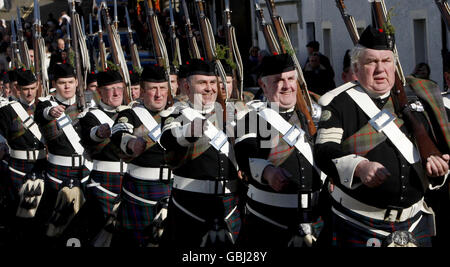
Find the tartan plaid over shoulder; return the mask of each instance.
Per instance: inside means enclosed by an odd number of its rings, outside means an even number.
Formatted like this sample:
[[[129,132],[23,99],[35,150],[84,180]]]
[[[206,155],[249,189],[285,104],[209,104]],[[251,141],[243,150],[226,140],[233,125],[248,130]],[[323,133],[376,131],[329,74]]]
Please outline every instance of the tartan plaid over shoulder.
[[[440,89],[437,84],[429,80],[420,79],[410,76],[406,77],[406,79],[410,87],[413,91],[421,100],[425,102],[425,110],[429,120],[432,122],[431,124],[433,131],[435,135],[442,138],[438,138],[442,146],[447,145],[447,152],[450,148],[450,126],[449,119],[447,115]]]
[[[351,136],[346,139],[342,144],[343,150],[348,153],[363,156],[370,152],[374,148],[385,141],[387,138],[385,134],[377,131],[368,123],[358,131]],[[393,107],[392,97],[390,97],[383,109],[388,111],[397,118],[394,121],[399,128],[404,124],[403,120],[402,120],[395,115],[394,106]]]
[[[63,130],[58,126],[56,118],[45,125],[42,125],[41,128],[42,133],[47,141],[51,141],[64,134]],[[78,117],[80,114],[79,109],[78,111],[77,105],[72,105],[67,108],[66,107],[65,113],[72,121],[72,125],[73,125],[77,124],[79,120]]]
[[[203,136],[199,138],[195,142],[191,143],[182,151],[166,151],[165,156],[165,160],[168,164],[174,168],[181,166],[192,160],[193,160],[199,157],[211,147],[210,140],[207,136]],[[207,119],[209,121],[216,127],[220,129],[219,124],[220,120],[218,118],[216,113],[213,111]],[[181,119],[182,115],[181,115],[176,119]],[[169,119],[169,123],[173,122],[173,120]]]

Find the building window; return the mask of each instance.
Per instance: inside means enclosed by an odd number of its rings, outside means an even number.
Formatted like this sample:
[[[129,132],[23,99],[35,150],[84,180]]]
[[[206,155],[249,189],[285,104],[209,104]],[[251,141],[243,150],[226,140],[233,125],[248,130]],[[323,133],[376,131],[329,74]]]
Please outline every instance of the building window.
[[[422,62],[428,63],[427,47],[427,39],[426,24],[426,20],[424,19],[414,19],[413,23],[414,25],[414,33],[415,55],[415,63],[418,64]]]
[[[294,49],[296,54],[298,53],[298,44],[299,46],[298,38],[298,34],[297,23],[292,23],[290,24],[286,24],[286,27],[292,44],[293,48]]]
[[[314,41],[316,40],[315,35],[315,23],[313,22],[307,22],[306,25],[307,41],[308,44],[310,41]]]
[[[324,55],[328,57],[330,60],[331,62],[332,56],[332,51],[331,34],[331,29],[324,28],[323,31],[323,51]]]

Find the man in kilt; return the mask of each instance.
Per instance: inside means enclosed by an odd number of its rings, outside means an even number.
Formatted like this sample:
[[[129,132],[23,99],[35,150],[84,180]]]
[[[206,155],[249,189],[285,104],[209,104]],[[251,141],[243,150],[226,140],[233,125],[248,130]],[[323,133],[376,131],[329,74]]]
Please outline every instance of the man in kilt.
[[[237,165],[230,139],[223,132],[223,112],[219,104],[217,113],[215,107],[220,88],[217,83],[214,64],[198,60],[192,60],[188,66],[186,91],[189,97],[188,103],[178,102],[172,107],[161,113],[163,120],[163,132],[161,138],[161,143],[166,150],[166,159],[169,165],[173,168],[174,176],[173,188],[169,204],[168,215],[164,241],[166,246],[191,247],[212,247],[231,246],[235,241],[239,233],[241,223],[239,209],[237,209],[238,201],[237,192],[239,180],[237,174]]]
[[[32,119],[36,108],[36,96],[38,89],[38,82],[31,70],[22,69],[17,72],[18,79],[19,101],[10,101],[9,104],[0,109],[0,133],[7,141],[10,148],[8,161],[9,171],[2,173],[2,184],[9,193],[9,205],[8,214],[2,214],[8,219],[12,219],[11,224],[13,228],[13,234],[18,245],[31,244],[28,242],[39,242],[43,234],[44,226],[45,212],[40,204],[44,188],[44,180],[43,173],[46,163],[45,141],[39,129]],[[0,160],[4,160],[6,143],[3,143],[0,152]]]
[[[47,142],[48,152],[48,162],[46,170],[46,190],[51,195],[54,206],[54,210],[49,222],[49,226],[46,233],[51,239],[61,237],[60,240],[54,239],[56,242],[61,241],[63,245],[68,240],[62,234],[65,232],[70,233],[67,228],[71,221],[85,202],[84,191],[85,186],[89,178],[89,174],[92,163],[85,158],[84,153],[84,149],[80,143],[81,130],[79,119],[84,114],[79,109],[78,100],[75,94],[78,83],[72,66],[68,64],[57,64],[54,68],[54,74],[56,93],[45,98],[41,98],[37,106],[35,114],[35,119],[39,126]],[[73,229],[76,229],[76,225],[74,225]]]
[[[237,122],[236,154],[239,165],[249,179],[249,188],[247,194],[246,214],[240,238],[240,245],[247,247],[287,247],[312,246],[317,235],[313,229],[313,224],[318,218],[318,198],[321,185],[320,171],[314,167],[313,150],[313,140],[309,132],[304,114],[296,108],[298,84],[295,66],[290,55],[286,54],[266,56],[262,61],[261,78],[261,83],[264,94],[267,98],[267,103],[255,101],[249,103],[250,112]]]
[[[120,244],[124,246],[135,246],[158,245],[160,236],[162,214],[165,209],[165,202],[170,193],[170,172],[164,161],[164,151],[159,142],[161,130],[159,112],[165,109],[169,92],[167,79],[163,68],[151,65],[145,67],[141,75],[141,97],[144,103],[120,112],[112,129],[112,142],[121,149],[124,159],[128,161],[128,167],[122,183],[121,204],[119,208],[119,221],[121,225],[121,236]]]
[[[316,141],[316,157],[319,167],[329,175],[332,181],[329,188],[332,198],[332,245],[340,247],[371,246],[431,246],[431,236],[435,235],[434,215],[423,200],[426,190],[439,188],[445,181],[448,174],[449,155],[437,156],[430,156],[426,162],[421,162],[410,130],[396,112],[394,104],[395,98],[391,93],[395,80],[394,35],[388,32],[368,26],[362,34],[358,45],[351,51],[351,64],[359,82],[346,84],[321,97],[319,103],[324,106],[319,125],[318,135]],[[410,106],[414,117],[428,129],[430,129],[419,101]],[[448,147],[440,145],[443,153],[448,153]]]
[[[111,235],[115,226],[118,207],[120,202],[119,197],[121,190],[123,174],[126,170],[126,164],[122,162],[119,156],[121,154],[120,147],[111,142],[111,130],[120,110],[127,107],[121,105],[123,101],[123,94],[125,89],[125,85],[119,72],[111,70],[97,73],[98,90],[101,100],[96,108],[91,108],[87,114],[80,121],[82,132],[82,140],[83,144],[93,161],[93,168],[90,174],[90,184],[87,185],[87,203],[90,225],[92,232],[90,232],[90,238],[96,238],[92,241],[94,246],[109,246],[111,241]],[[99,232],[104,225],[104,230]]]

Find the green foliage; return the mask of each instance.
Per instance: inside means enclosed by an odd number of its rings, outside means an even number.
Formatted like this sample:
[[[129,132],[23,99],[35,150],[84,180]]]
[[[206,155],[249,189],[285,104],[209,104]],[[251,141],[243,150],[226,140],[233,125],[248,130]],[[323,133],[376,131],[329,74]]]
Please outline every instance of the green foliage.
[[[383,30],[389,35],[394,35],[395,33],[395,27],[391,24],[391,20],[394,15],[395,17],[394,8],[393,6],[392,8],[390,8],[386,15],[386,22],[383,26]]]
[[[216,58],[220,60],[225,60],[226,63],[231,66],[232,69],[236,69],[237,66],[236,65],[232,58],[229,47],[220,44],[216,44]],[[227,56],[228,54],[228,58]]]
[[[107,63],[107,67],[111,70],[115,71],[119,71],[120,69],[120,67],[113,62],[108,60]]]
[[[140,77],[141,73],[142,75],[143,69],[142,67],[134,66],[133,67],[133,71],[138,74],[139,74]]]
[[[291,56],[295,55],[295,51],[294,50],[287,39],[287,38],[282,37],[281,39],[280,37],[280,41],[282,45],[283,46],[284,46],[286,50],[286,53]]]

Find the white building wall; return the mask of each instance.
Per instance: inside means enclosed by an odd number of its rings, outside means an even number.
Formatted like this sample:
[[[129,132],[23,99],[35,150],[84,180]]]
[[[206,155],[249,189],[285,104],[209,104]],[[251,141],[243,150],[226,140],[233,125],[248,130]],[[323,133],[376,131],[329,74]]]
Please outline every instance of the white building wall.
[[[276,0],[278,12],[282,16],[286,23],[302,23],[296,26],[298,30],[296,51],[301,65],[305,62],[307,55],[306,46],[307,41],[306,22],[315,22],[315,38],[321,43],[320,52],[324,53],[324,42],[323,29],[331,29],[331,55],[330,59],[336,74],[335,81],[337,85],[341,84],[342,61],[346,50],[353,46],[335,0]],[[427,53],[427,62],[431,68],[431,78],[443,88],[442,71],[442,62],[441,17],[438,9],[433,1],[413,0],[385,0],[387,9],[394,7],[394,15],[392,19],[392,23],[396,29],[396,42],[400,59],[405,75],[410,74],[417,63],[415,59],[414,28],[413,19],[426,19]],[[348,13],[354,17],[358,28],[366,28],[371,22],[371,14],[369,2],[365,0],[346,0],[345,3]],[[258,36],[258,45],[263,49],[267,46],[260,30]],[[270,21],[269,13],[265,10],[266,19]],[[261,6],[265,8],[265,0],[260,0]],[[301,6],[301,14],[298,14],[298,6]]]

